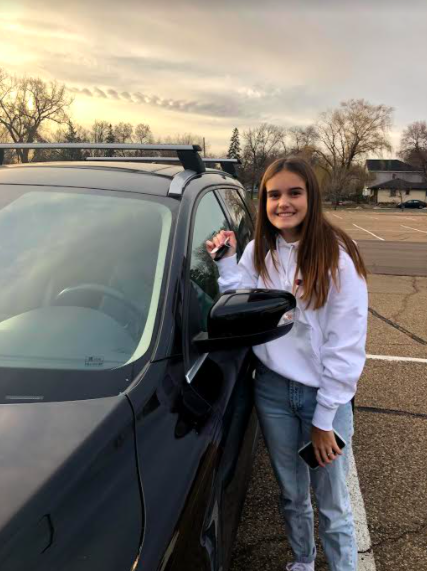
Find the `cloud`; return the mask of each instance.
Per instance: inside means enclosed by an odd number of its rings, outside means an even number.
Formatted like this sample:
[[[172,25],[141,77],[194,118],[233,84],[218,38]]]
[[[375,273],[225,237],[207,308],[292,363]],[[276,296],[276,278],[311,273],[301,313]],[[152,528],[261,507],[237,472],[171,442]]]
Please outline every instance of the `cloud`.
[[[96,86],[91,89],[87,88],[71,87],[67,87],[70,92],[80,95],[100,97],[104,99],[121,100],[127,102],[131,102],[137,105],[144,104],[183,113],[192,113],[203,115],[225,117],[235,117],[241,115],[247,115],[239,104],[243,102],[242,97],[237,93],[235,97],[223,96],[219,97],[218,94],[212,94],[212,101],[207,100],[203,101],[166,98],[160,96],[156,94],[146,94],[139,92],[134,93],[126,91],[118,92],[111,88],[103,89]]]
[[[383,103],[396,108],[396,123],[400,128],[413,121],[426,118],[425,103],[427,84],[420,66],[420,55],[427,50],[427,36],[424,32],[427,10],[426,0],[412,0],[404,5],[399,0],[303,0],[232,0],[217,0],[215,4],[193,0],[181,0],[178,11],[173,0],[125,0],[123,10],[114,10],[114,19],[106,16],[115,5],[112,0],[74,0],[58,7],[57,0],[42,0],[36,5],[29,0],[0,0],[2,7],[2,49],[0,53],[0,66],[19,74],[37,75],[66,84],[79,100],[79,113],[89,108],[99,113],[110,110],[129,121],[146,113],[154,129],[187,129],[188,125],[230,129],[236,125],[250,126],[265,121],[286,125],[307,124],[316,120],[320,112],[350,98],[364,98],[375,104]],[[15,22],[18,32],[12,29]]]
[[[106,98],[107,98],[107,96],[104,91],[100,89],[97,87],[95,87],[94,90],[94,94],[99,97]]]
[[[209,90],[198,93],[198,97],[192,99],[164,97],[158,94],[140,92],[133,92],[126,90],[119,92],[115,89],[96,86],[91,88],[68,87],[70,91],[77,94],[132,103],[136,106],[145,105],[183,114],[192,114],[214,118],[262,121],[276,120],[280,117],[286,121],[291,121],[291,115],[298,116],[298,111],[301,106],[315,110],[320,98],[319,92],[314,92],[306,86],[300,86],[284,89],[274,84],[256,84],[229,91]]]
[[[76,94],[80,94],[85,95],[89,97],[93,97],[93,94],[90,89],[86,88],[68,87],[67,89],[71,92]]]
[[[119,99],[119,95],[116,91],[112,89],[108,89],[107,92],[108,95],[114,99]]]

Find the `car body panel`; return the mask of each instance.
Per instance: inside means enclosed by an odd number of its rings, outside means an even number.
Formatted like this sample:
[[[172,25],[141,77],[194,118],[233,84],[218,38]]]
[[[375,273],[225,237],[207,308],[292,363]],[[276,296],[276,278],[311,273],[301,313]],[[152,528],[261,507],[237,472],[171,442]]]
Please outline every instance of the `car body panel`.
[[[61,403],[44,403],[1,405],[0,410],[2,474],[0,481],[1,504],[0,509],[0,558],[2,571],[15,571],[29,568],[42,571],[101,569],[115,571],[120,564],[129,569],[137,555],[143,528],[143,509],[135,453],[134,427],[132,410],[126,397],[122,395],[118,397]],[[128,525],[127,533],[121,531],[119,525]],[[107,542],[107,537],[114,538],[113,542]],[[104,538],[101,546],[98,537]]]
[[[137,570],[174,569],[220,569],[230,557],[232,541],[249,475],[257,426],[255,418],[251,416],[253,408],[250,386],[252,370],[249,357],[243,351],[234,351],[231,359],[223,363],[215,356],[208,360],[199,377],[190,386],[185,380],[183,360],[179,357],[151,364],[140,383],[128,393],[135,410],[138,453],[145,506],[146,520],[143,546]],[[238,465],[239,452],[244,444],[246,448]],[[235,380],[236,371],[240,371],[240,378]]]

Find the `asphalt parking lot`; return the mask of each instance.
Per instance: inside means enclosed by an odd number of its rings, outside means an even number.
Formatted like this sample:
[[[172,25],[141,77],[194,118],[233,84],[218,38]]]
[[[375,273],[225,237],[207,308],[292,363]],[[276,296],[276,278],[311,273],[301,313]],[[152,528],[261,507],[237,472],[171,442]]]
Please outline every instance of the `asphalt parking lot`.
[[[389,571],[393,569],[427,570],[427,464],[426,460],[427,426],[427,211],[336,210],[327,213],[330,220],[342,227],[359,243],[370,271],[368,283],[370,308],[367,349],[368,359],[360,382],[356,400],[355,431],[353,446],[355,466],[351,476],[352,497],[358,532],[359,571]],[[278,490],[261,437],[235,546],[231,571],[282,571],[292,558],[277,508]],[[328,570],[320,544],[316,570]]]

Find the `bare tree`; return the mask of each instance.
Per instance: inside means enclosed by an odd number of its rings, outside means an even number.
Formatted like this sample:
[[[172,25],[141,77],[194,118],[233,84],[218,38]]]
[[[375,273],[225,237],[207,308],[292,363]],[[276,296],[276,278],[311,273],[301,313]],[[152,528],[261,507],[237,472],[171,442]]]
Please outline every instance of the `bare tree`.
[[[95,120],[89,131],[89,141],[92,143],[107,143],[110,132],[111,125],[109,122],[102,120]],[[103,150],[89,150],[89,156],[101,157],[106,155]]]
[[[126,143],[130,143],[132,141],[133,129],[133,124],[129,123],[120,122],[113,127],[113,131],[115,140],[115,142],[122,144]]]
[[[43,137],[38,137],[38,142],[43,143],[69,143],[73,144],[80,143],[87,141],[87,131],[82,127],[76,124],[70,119],[66,125],[60,125],[54,133],[50,132],[46,132]],[[32,158],[32,162],[62,161],[83,160],[86,155],[84,151],[77,149],[35,149]]]
[[[154,141],[153,135],[150,127],[148,124],[140,123],[134,128],[134,141],[139,144],[152,144]],[[147,151],[136,151],[136,156],[143,156],[149,154]],[[152,151],[151,154],[154,154]]]
[[[401,139],[399,156],[405,161],[423,171],[425,176],[427,176],[427,126],[426,121],[418,121],[411,124],[403,131]]]
[[[407,185],[406,181],[402,180],[403,179],[396,178],[395,181],[396,187],[395,191],[396,195],[399,199],[399,203],[402,210],[403,210],[404,206],[403,207],[404,200],[405,194],[406,196]]]
[[[113,127],[114,141],[115,143],[124,144],[133,142],[132,138],[133,136],[133,124],[129,123],[120,122]],[[125,156],[129,155],[129,151],[118,150],[114,152],[118,156]],[[131,154],[135,154],[132,151]]]
[[[281,153],[286,152],[286,131],[283,127],[279,127],[268,123],[264,123],[256,128],[251,128],[244,132],[243,167],[244,179],[250,185],[252,198],[256,186],[259,182],[263,172],[268,164]]]
[[[289,146],[289,152],[292,154],[301,154],[310,161],[315,162],[315,155],[318,136],[315,126],[311,125],[305,127],[298,127],[300,126],[291,127],[288,131],[288,137],[290,141]]]
[[[90,136],[91,142],[96,143],[105,143],[108,135],[110,124],[106,121],[101,121],[95,120],[91,128],[90,132]]]
[[[53,82],[47,83],[38,78],[31,77],[27,78],[11,77],[4,70],[0,70],[0,124],[14,143],[32,143],[42,139],[42,128],[50,123],[63,124],[67,123],[69,119],[67,113],[68,109],[72,102],[72,98],[68,97],[65,86]],[[21,162],[29,162],[29,149],[17,150],[17,156]]]
[[[321,160],[322,166],[329,174],[329,190],[337,202],[347,184],[357,176],[359,171],[354,167],[370,154],[378,154],[384,151],[391,151],[391,146],[388,140],[388,132],[391,127],[392,108],[384,105],[373,105],[363,99],[353,100],[341,103],[340,108],[327,111],[321,114],[320,119],[316,127],[318,138],[317,152]]]
[[[134,138],[136,143],[145,144],[152,144],[153,140],[153,135],[150,127],[148,124],[140,123],[134,128]]]

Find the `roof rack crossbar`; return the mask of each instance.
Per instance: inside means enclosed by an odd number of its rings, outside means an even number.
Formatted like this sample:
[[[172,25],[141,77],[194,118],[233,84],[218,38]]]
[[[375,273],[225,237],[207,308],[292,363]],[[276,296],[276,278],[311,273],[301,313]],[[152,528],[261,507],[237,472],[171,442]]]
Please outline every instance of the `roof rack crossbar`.
[[[205,166],[199,153],[202,148],[198,145],[147,144],[107,143],[0,143],[0,164],[2,164],[4,156],[4,150],[9,149],[48,149],[89,150],[112,150],[167,151],[173,151],[177,152],[178,157],[184,168],[200,173],[205,171]]]
[[[175,157],[163,157],[158,156],[154,157],[89,157],[85,160],[100,162],[138,162],[149,163],[168,164],[172,164],[180,162],[180,159]],[[236,176],[235,166],[241,164],[240,159],[230,158],[209,158],[201,157],[202,162],[206,165],[215,164],[220,164],[222,170],[233,176]]]

